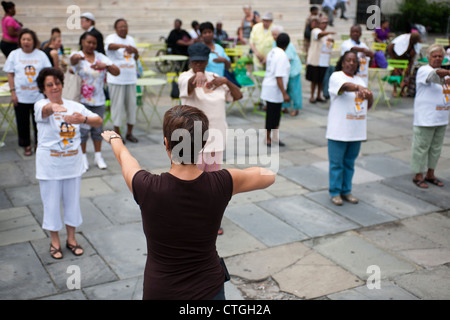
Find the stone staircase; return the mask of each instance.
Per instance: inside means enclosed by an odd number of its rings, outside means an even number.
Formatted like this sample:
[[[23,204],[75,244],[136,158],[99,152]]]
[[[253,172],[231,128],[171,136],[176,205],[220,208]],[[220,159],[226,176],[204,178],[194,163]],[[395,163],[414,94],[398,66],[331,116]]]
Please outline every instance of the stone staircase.
[[[137,42],[158,43],[161,36],[167,36],[172,28],[174,19],[179,18],[183,21],[183,28],[189,31],[191,27],[191,21],[196,20],[200,22],[209,21],[214,23],[221,20],[225,29],[230,36],[234,36],[243,16],[242,5],[247,3],[262,14],[267,11],[271,11],[274,16],[274,23],[282,25],[293,41],[297,46],[297,40],[303,38],[305,20],[309,13],[310,2],[306,0],[285,0],[281,1],[265,0],[229,0],[225,1],[209,0],[184,1],[180,0],[149,0],[145,1],[129,0],[56,0],[52,1],[34,0],[22,0],[16,3],[16,17],[25,26],[37,32],[40,41],[46,41],[49,37],[51,28],[58,27],[62,30],[64,47],[76,49],[82,29],[69,29],[68,25],[72,12],[67,9],[74,5],[78,6],[81,12],[92,12],[96,17],[96,28],[102,32],[105,37],[114,32],[113,23],[118,18],[125,18],[129,25],[129,34],[134,37]],[[340,39],[340,34],[348,34],[353,18],[346,21],[336,18],[334,27],[328,27],[337,32]],[[347,12],[349,17],[355,17],[356,5],[353,0]]]

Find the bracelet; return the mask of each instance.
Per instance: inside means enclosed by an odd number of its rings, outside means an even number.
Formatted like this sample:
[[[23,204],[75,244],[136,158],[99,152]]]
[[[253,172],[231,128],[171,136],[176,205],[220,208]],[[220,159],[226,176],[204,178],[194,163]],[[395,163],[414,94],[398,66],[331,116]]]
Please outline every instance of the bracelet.
[[[118,138],[122,139],[121,138],[121,136],[117,134],[113,134],[115,135],[111,135],[109,138],[109,143],[111,143],[111,139]]]
[[[88,117],[86,115],[84,122],[82,123],[86,124],[87,122]]]
[[[10,92],[17,91],[15,90],[17,89],[14,88],[10,89]]]

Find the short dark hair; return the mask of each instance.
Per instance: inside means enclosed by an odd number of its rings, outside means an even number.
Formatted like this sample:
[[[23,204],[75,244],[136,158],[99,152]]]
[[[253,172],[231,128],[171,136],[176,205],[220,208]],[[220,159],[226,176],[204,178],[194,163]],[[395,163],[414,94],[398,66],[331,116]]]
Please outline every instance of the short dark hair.
[[[84,32],[80,38],[80,40],[84,40],[87,36],[91,36],[97,39],[96,35],[93,33],[89,31],[85,31],[87,32]]]
[[[286,33],[283,33],[279,34],[276,41],[277,47],[282,48],[287,48],[290,42],[290,38],[288,34]]]
[[[10,10],[10,9],[15,7],[15,4],[12,2],[2,1],[1,3],[5,12],[5,13]]]
[[[54,32],[61,33],[61,30],[57,27],[51,29],[51,34],[56,33]]]
[[[199,29],[201,34],[204,30],[212,30],[214,32],[215,29],[213,24],[212,23],[208,21],[209,22],[204,22],[200,24]]]
[[[178,163],[184,164],[193,164],[197,163],[199,152],[204,148],[206,141],[207,131],[209,127],[209,121],[205,113],[198,108],[186,105],[177,105],[166,112],[164,116],[163,125],[163,134],[169,144],[166,147],[171,151],[180,143],[181,143],[184,138],[180,136],[180,140],[172,140],[173,133],[178,129],[183,129],[190,133],[190,155],[189,157],[190,163],[185,162],[187,156],[183,156],[183,149],[177,154],[172,153],[172,160]],[[201,147],[195,144],[195,135],[194,131],[196,122],[201,122],[201,134],[202,136]]]
[[[194,28],[199,25],[199,22],[195,20],[193,22],[192,20],[191,26]]]
[[[126,23],[128,22],[123,18],[120,18],[118,19],[114,22],[114,29],[116,29],[117,24],[122,21]]]
[[[38,87],[40,92],[43,93],[45,88],[45,80],[47,76],[52,76],[58,79],[62,84],[64,87],[64,73],[60,70],[56,68],[50,67],[46,67],[48,68],[43,68],[40,72],[36,80]]]
[[[39,41],[37,36],[35,32],[27,28],[21,29],[18,40],[19,42],[19,47],[21,47],[20,41],[23,35],[26,34],[30,34],[33,40],[34,44],[34,49],[40,48],[39,47]]]
[[[320,9],[316,6],[312,6],[310,9],[311,14],[313,11],[317,11]]]
[[[359,71],[360,65],[358,57],[358,53],[355,51],[350,50],[348,51],[347,51],[341,56],[336,64],[335,69],[336,73],[338,71],[342,71],[342,64],[346,56],[351,53],[355,54],[357,59],[357,66],[356,70],[354,74],[355,74]]]

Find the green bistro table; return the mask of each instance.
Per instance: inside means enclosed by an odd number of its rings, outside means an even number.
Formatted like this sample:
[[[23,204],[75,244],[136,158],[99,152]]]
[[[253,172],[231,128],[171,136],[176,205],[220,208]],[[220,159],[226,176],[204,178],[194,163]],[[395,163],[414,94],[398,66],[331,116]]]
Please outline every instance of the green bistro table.
[[[140,110],[142,112],[145,119],[147,123],[147,129],[149,128],[154,115],[156,114],[162,124],[162,118],[158,112],[157,113],[157,108],[162,92],[164,88],[167,83],[167,79],[153,78],[139,78],[136,83],[136,85],[142,88],[142,104],[138,104],[138,111]],[[152,113],[149,119],[145,113],[144,106],[146,101],[148,101],[151,107]],[[153,90],[155,86],[161,88],[157,91]]]

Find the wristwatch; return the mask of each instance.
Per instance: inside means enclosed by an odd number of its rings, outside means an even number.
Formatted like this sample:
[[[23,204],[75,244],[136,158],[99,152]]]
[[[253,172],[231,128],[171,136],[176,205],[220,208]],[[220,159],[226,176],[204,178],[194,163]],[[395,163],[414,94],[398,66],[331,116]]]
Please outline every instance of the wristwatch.
[[[116,134],[112,135],[109,137],[109,143],[111,143],[111,139],[117,138],[121,138],[121,136]]]

